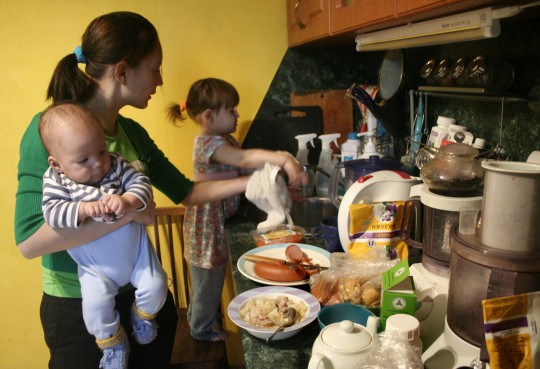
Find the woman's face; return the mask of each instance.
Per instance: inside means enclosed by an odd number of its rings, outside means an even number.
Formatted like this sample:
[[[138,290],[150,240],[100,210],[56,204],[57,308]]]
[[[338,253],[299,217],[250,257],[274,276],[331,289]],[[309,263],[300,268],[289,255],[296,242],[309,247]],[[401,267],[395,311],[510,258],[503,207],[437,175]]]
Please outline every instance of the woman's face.
[[[147,107],[152,95],[156,92],[156,88],[164,83],[163,82],[161,74],[162,54],[162,50],[160,45],[157,46],[153,52],[148,55],[141,61],[137,67],[133,68],[128,68],[128,72],[127,85],[129,93],[127,104],[137,108],[143,109]]]

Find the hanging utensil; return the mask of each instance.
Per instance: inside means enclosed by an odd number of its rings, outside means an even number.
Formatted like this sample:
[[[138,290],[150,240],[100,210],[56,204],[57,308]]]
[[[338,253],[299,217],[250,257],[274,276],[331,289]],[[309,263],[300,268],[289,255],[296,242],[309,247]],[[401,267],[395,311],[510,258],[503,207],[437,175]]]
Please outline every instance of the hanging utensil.
[[[395,137],[401,137],[405,136],[406,120],[407,120],[406,116],[405,103],[402,97],[397,97],[389,101],[382,101],[380,104],[375,102],[373,98],[358,84],[354,83],[346,92],[346,96],[350,97],[363,104],[371,111],[376,118],[387,131],[391,135]]]
[[[423,98],[422,94],[420,93],[418,103],[417,114],[415,120],[414,130],[413,135],[411,138],[412,142],[411,144],[410,159],[411,162],[414,162],[414,160],[418,151],[422,137],[422,133],[424,122],[424,116],[425,112]]]

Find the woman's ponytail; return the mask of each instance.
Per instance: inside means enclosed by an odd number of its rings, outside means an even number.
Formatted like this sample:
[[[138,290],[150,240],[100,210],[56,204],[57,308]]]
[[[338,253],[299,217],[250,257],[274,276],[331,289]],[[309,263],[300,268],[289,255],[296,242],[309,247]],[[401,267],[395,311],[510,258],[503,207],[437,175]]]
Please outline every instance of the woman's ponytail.
[[[47,98],[55,102],[69,100],[80,102],[84,102],[92,93],[94,84],[93,80],[82,71],[78,66],[77,56],[73,53],[71,53],[60,60],[56,67],[47,90]]]

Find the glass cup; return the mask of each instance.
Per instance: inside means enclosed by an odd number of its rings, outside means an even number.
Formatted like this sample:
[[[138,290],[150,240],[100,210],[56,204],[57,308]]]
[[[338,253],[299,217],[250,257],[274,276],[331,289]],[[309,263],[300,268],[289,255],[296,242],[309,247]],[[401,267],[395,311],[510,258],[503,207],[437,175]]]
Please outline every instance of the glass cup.
[[[465,235],[474,235],[476,232],[478,220],[478,216],[480,211],[480,209],[472,207],[461,207],[459,210],[459,233]]]

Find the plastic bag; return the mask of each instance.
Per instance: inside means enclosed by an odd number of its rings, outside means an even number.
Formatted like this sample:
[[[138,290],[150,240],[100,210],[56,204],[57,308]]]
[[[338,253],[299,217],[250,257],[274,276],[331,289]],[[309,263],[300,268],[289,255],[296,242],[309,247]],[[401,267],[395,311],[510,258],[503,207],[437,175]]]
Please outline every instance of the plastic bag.
[[[399,338],[395,335],[382,332],[375,337],[372,347],[368,353],[367,357],[360,362],[355,364],[354,369],[423,369],[424,367],[421,360],[421,356],[409,342]]]
[[[323,306],[346,302],[365,306],[371,308],[380,306],[381,288],[381,277],[382,273],[398,263],[397,259],[391,260],[378,250],[372,250],[365,253],[360,257],[352,258],[346,254],[341,255],[339,262],[335,263],[327,270],[318,274],[313,275],[310,279],[310,286],[311,292],[319,301]]]
[[[349,210],[350,215],[349,238],[350,242],[348,246],[349,253],[353,256],[361,256],[376,248],[383,248],[391,259],[397,257],[402,260],[408,258],[408,249],[406,244],[400,240],[400,233],[404,216],[404,201],[394,201],[392,202],[358,203],[350,205]]]

